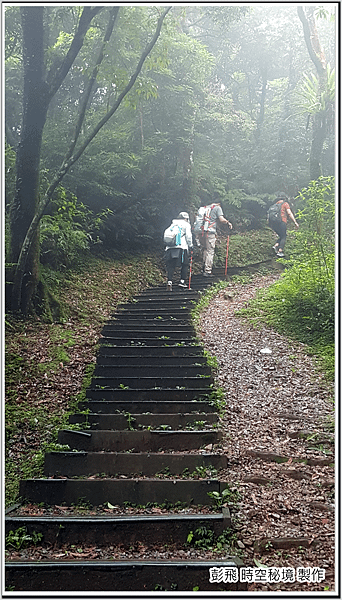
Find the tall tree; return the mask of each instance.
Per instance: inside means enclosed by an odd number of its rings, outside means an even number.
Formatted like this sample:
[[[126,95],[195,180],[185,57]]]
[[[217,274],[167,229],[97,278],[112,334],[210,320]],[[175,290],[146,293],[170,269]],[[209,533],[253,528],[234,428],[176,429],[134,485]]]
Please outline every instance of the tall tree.
[[[325,103],[322,105],[321,99],[328,87],[327,61],[319,38],[314,15],[315,6],[308,6],[304,9],[301,5],[297,7],[298,16],[302,23],[305,42],[308,50],[309,55],[316,69],[318,77],[317,102],[318,109],[312,114],[313,131],[310,155],[310,180],[316,180],[322,175],[321,158],[322,152],[327,130],[327,121],[328,107]]]
[[[61,165],[43,197],[39,199],[39,172],[42,136],[49,104],[64,80],[82,47],[92,20],[104,7],[83,8],[76,31],[68,51],[57,69],[55,64],[45,78],[44,44],[44,7],[23,7],[21,11],[22,17],[24,65],[24,107],[22,133],[17,155],[17,188],[11,215],[11,259],[16,265],[13,281],[11,304],[14,311],[21,309],[23,313],[27,313],[38,279],[38,230],[40,220],[57,187],[71,167],[80,157],[94,138],[116,111],[125,97],[134,85],[146,59],[153,48],[160,34],[163,21],[171,7],[166,8],[159,16],[154,34],[142,52],[135,70],[128,82],[111,107],[97,123],[76,149],[76,147],[90,97],[93,90],[98,68],[104,58],[104,48],[111,35],[115,19],[118,13],[118,7],[111,8],[109,22],[98,57],[88,82],[83,99],[79,101],[80,107],[75,129],[68,151]]]
[[[10,228],[10,262],[18,264],[20,255],[29,225],[35,216],[39,200],[40,160],[42,137],[49,104],[62,83],[82,46],[85,35],[93,18],[102,9],[98,7],[94,8],[87,7],[83,9],[73,41],[63,62],[46,76],[44,56],[44,6],[22,6],[21,11],[23,46],[24,84],[23,101],[23,114],[19,145],[17,150],[16,169],[17,169],[15,198],[11,209]],[[27,251],[19,282],[15,280],[12,292],[12,298],[15,308],[21,307],[23,314],[27,312],[38,281],[39,241],[38,228],[36,228]],[[18,266],[16,272],[18,280]]]

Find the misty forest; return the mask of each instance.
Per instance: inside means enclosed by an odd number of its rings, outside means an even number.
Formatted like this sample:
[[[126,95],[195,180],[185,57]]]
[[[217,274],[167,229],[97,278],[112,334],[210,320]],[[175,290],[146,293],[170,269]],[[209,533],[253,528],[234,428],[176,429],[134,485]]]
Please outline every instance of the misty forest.
[[[218,195],[237,232],[262,227],[267,209],[279,189],[294,199],[313,181],[334,176],[334,98],[335,22],[333,13],[324,8],[268,5],[247,6],[131,7],[106,6],[102,7],[5,7],[6,54],[6,253],[9,309],[27,314],[40,300],[44,266],[56,269],[69,267],[76,255],[110,249],[132,252],[159,249],[163,230],[180,210],[194,211]]]
[[[336,5],[279,3],[166,5],[162,3],[139,5],[9,4],[4,5],[4,66],[5,102],[4,135],[5,199],[3,204],[6,356],[6,505],[18,500],[19,480],[42,475],[44,452],[57,448],[57,431],[65,424],[90,383],[101,329],[116,307],[158,284],[166,291],[163,233],[180,211],[188,212],[192,227],[199,207],[218,201],[233,230],[219,224],[213,268],[231,268],[236,275],[214,285],[208,304],[226,285],[237,286],[241,295],[250,294],[239,316],[255,328],[263,326],[302,345],[315,360],[328,387],[334,382],[335,133]],[[267,212],[281,191],[286,195],[299,225],[297,230],[289,221],[285,257],[277,259],[272,248],[276,238],[266,221]],[[191,265],[194,276],[201,271],[201,255],[196,247]]]

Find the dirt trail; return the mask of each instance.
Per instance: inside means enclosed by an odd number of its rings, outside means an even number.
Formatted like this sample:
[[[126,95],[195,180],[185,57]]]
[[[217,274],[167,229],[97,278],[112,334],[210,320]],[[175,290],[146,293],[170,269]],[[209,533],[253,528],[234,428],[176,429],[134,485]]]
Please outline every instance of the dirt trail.
[[[290,583],[250,582],[249,591],[304,591],[334,590],[334,469],[332,465],[334,448],[332,435],[324,426],[326,420],[333,417],[333,406],[330,400],[331,394],[315,367],[314,359],[306,356],[304,345],[292,342],[268,328],[257,329],[235,315],[235,311],[245,306],[258,289],[268,286],[277,279],[277,275],[255,276],[249,285],[232,284],[215,298],[204,312],[201,319],[202,334],[206,349],[217,358],[219,365],[217,379],[219,386],[226,390],[227,410],[223,418],[226,435],[224,451],[228,454],[230,479],[242,495],[238,510],[234,513],[239,546],[245,558],[245,566],[290,567],[295,569],[305,567],[324,569],[324,581],[306,582],[307,571],[303,573],[303,580]]]

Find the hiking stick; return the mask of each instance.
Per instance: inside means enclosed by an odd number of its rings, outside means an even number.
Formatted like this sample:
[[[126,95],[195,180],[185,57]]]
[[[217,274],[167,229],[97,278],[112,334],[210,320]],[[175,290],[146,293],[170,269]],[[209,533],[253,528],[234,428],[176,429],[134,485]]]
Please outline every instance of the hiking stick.
[[[192,266],[193,254],[191,253],[190,263],[189,280],[189,291],[191,288],[190,289],[191,282]]]
[[[225,276],[227,276],[227,270],[228,256],[229,240],[229,234],[227,237],[227,242],[226,255],[225,272]]]

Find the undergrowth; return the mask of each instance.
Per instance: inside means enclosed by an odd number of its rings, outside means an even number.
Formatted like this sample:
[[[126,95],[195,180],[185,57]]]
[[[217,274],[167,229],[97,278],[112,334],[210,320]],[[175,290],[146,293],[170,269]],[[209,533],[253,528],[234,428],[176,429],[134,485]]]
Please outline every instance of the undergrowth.
[[[194,547],[212,551],[219,554],[225,552],[234,555],[239,555],[239,549],[237,546],[237,534],[230,528],[225,529],[221,534],[215,536],[215,532],[205,526],[201,526],[196,529],[190,531],[187,537],[187,545]]]
[[[268,260],[272,256],[271,249],[274,242],[274,233],[269,229],[264,228],[262,229],[245,232],[234,233],[229,236],[228,251],[228,267],[237,266],[242,266],[259,263]],[[214,266],[219,267],[225,266],[227,254],[227,237],[222,234],[218,238],[215,249]]]
[[[335,267],[334,254],[334,185],[333,178],[321,178],[317,181],[311,182],[308,188],[303,190],[299,195],[304,207],[299,213],[297,218],[301,226],[297,233],[292,255],[289,260],[284,261],[286,268],[279,281],[264,290],[260,290],[255,299],[251,300],[248,307],[239,311],[240,315],[246,317],[254,324],[265,323],[281,333],[307,345],[308,352],[317,356],[327,380],[334,380],[335,297],[334,272]]]
[[[316,355],[327,380],[333,381],[335,365],[334,338],[334,293],[310,293],[303,280],[303,286],[299,286],[296,271],[293,267],[291,270],[286,270],[281,280],[264,290],[259,290],[255,298],[251,300],[248,307],[240,310],[237,314],[246,318],[256,326],[263,323],[273,327],[276,331],[307,345],[307,353]]]

